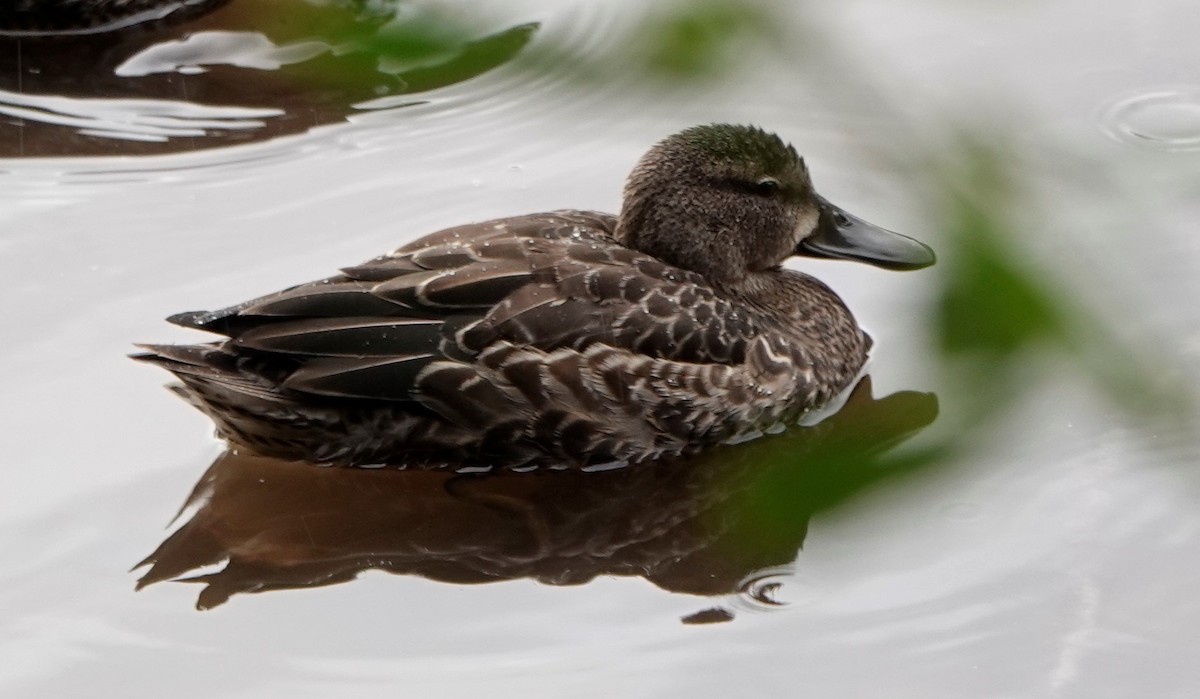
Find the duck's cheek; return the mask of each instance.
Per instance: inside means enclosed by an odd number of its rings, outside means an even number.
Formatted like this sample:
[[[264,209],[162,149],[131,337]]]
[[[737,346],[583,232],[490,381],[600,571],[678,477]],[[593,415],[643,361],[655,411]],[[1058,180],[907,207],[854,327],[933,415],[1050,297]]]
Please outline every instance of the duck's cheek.
[[[806,238],[811,235],[816,228],[819,222],[820,215],[819,211],[813,208],[805,208],[801,213],[793,230],[793,239],[791,243],[792,248],[796,247]]]

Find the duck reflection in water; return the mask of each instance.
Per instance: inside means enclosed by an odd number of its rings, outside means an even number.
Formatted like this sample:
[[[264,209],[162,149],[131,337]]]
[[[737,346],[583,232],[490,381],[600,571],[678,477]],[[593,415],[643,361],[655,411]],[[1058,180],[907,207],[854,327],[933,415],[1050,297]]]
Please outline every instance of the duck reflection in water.
[[[222,453],[199,481],[186,504],[197,508],[191,518],[138,566],[149,566],[137,587],[171,579],[204,584],[197,605],[201,610],[219,606],[238,593],[324,586],[352,581],[360,571],[374,569],[455,584],[483,583],[528,578],[550,585],[580,585],[600,576],[639,576],[668,591],[719,599],[683,621],[695,623],[732,620],[740,596],[750,594],[770,604],[770,589],[749,590],[762,572],[792,563],[804,540],[809,518],[873,484],[930,462],[920,455],[888,454],[890,448],[929,425],[938,414],[935,395],[905,391],[874,400],[868,376],[859,382],[840,411],[818,424],[736,446],[719,447],[695,457],[670,459],[605,472],[555,471],[469,475],[448,471],[312,468],[239,450]],[[222,569],[189,578],[189,572],[223,562]]]

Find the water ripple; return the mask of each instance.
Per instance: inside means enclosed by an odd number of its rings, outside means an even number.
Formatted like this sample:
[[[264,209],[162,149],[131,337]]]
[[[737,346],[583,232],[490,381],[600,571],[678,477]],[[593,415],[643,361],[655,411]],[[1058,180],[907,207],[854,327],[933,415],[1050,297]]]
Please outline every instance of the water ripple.
[[[0,90],[0,114],[38,121],[42,123],[77,128],[79,133],[122,139],[164,142],[173,137],[202,136],[212,130],[243,130],[264,127],[263,119],[284,114],[280,109],[210,106],[175,101],[98,98],[68,98],[59,96],[23,94]]]
[[[383,97],[395,97],[393,108],[414,103],[413,96],[471,80],[512,61],[536,35],[538,24],[529,20],[530,12],[509,12],[471,21],[443,12],[409,12],[393,0],[382,3],[380,11],[341,4],[290,4],[285,16],[268,0],[239,0],[183,24],[102,35],[61,33],[36,37],[0,33],[0,118],[16,126],[0,138],[0,157],[152,156],[232,146],[305,133],[320,127],[342,125],[368,102]]]
[[[794,604],[796,600],[789,600],[789,593],[793,598],[797,597],[801,584],[796,577],[794,569],[790,565],[765,568],[756,572],[742,581],[731,605],[744,610],[765,612],[781,610]]]
[[[1188,151],[1200,149],[1200,88],[1187,88],[1144,92],[1116,100],[1103,109],[1099,117],[1100,125],[1109,136],[1121,142],[1138,147],[1167,151]]]

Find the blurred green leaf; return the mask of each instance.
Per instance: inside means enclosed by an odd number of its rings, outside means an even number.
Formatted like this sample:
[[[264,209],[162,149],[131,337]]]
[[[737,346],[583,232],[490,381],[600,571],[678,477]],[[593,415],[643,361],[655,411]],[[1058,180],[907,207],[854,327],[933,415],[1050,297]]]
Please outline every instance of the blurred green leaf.
[[[466,31],[432,15],[424,15],[389,23],[376,30],[364,32],[359,36],[346,36],[346,41],[336,48],[337,52],[363,52],[375,55],[398,65],[413,64],[443,60],[454,54],[470,38]]]
[[[313,5],[302,3],[286,18],[262,16],[261,30],[279,46],[316,41],[329,46],[328,51],[305,61],[284,66],[281,71],[308,88],[312,102],[332,102],[340,105],[386,95],[422,92],[465,81],[507,63],[528,45],[539,25],[535,23],[520,24],[482,37],[459,21],[432,11],[404,11],[403,3],[337,3]]]
[[[629,44],[639,50],[646,69],[668,79],[689,79],[713,77],[738,65],[736,50],[743,45],[775,38],[779,24],[770,3],[752,2],[737,0],[696,0],[677,4],[666,12],[652,17]]]
[[[510,61],[527,46],[539,26],[536,22],[517,26],[467,43],[439,64],[414,68],[403,72],[398,76],[406,85],[406,92],[421,92],[464,81],[496,68]]]
[[[735,494],[720,511],[728,521],[712,525],[725,528],[724,539],[732,544],[729,556],[766,555],[790,547],[793,551],[803,539],[810,516],[839,506],[876,486],[945,462],[941,445],[896,453],[890,449],[932,424],[938,418],[938,399],[932,394],[904,390],[879,399],[872,398],[870,377],[863,378],[840,411],[814,426],[794,429],[782,435],[718,451],[713,458],[740,459],[725,471],[748,482],[743,486],[727,482],[722,489]],[[755,542],[755,546],[746,548],[746,542]]]
[[[1055,357],[1078,370],[1133,420],[1185,418],[1193,414],[1194,397],[1188,389],[1163,378],[1179,373],[1176,358],[1151,355],[1152,343],[1130,344],[1113,327],[1126,311],[1116,308],[1112,316],[1100,316],[1090,311],[1078,292],[1055,280],[1054,273],[1021,253],[1013,213],[1031,205],[1032,196],[1018,191],[1012,158],[1001,157],[997,151],[970,141],[961,145],[959,166],[945,168],[938,189],[945,194],[947,249],[943,251],[943,282],[930,330],[947,366],[943,367],[961,387],[967,422],[983,423],[1031,387],[1029,367],[1046,367],[1046,358]]]
[[[1065,341],[1067,324],[1051,293],[1039,284],[1029,268],[1024,268],[1002,244],[1005,233],[998,227],[1000,223],[969,203],[959,202],[951,238],[953,250],[944,255],[953,259],[953,265],[947,274],[936,315],[935,333],[941,349],[948,356],[979,354],[994,360],[1008,358],[1038,342],[1061,344]]]

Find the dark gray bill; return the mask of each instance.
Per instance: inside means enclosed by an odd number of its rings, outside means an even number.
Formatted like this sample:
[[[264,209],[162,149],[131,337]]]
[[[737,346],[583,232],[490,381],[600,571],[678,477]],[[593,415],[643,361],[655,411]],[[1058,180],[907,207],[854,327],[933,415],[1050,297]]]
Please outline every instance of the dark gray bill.
[[[881,228],[848,214],[818,195],[817,199],[820,210],[819,222],[814,233],[800,242],[794,254],[815,257],[855,260],[892,270],[911,270],[931,266],[936,260],[933,251],[927,246],[911,238]]]

